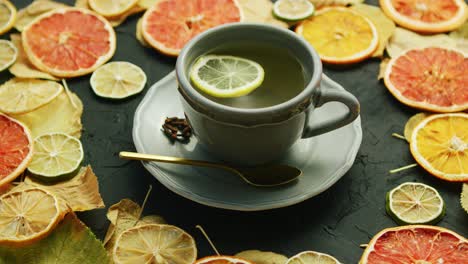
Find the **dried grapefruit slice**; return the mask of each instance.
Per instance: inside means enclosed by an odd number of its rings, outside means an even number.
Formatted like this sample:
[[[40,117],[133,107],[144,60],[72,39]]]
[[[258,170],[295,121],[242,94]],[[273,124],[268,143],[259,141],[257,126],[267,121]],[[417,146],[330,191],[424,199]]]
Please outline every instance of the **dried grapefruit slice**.
[[[185,44],[196,35],[208,29],[222,24],[241,21],[241,10],[236,0],[195,0],[191,1],[181,0],[157,0],[153,7],[145,12],[142,23],[143,35],[146,41],[154,48],[167,55],[173,56],[177,56]]]
[[[409,50],[394,58],[388,64],[384,77],[384,81],[387,88],[400,102],[413,107],[425,110],[437,112],[456,112],[468,109],[468,78],[466,78],[468,70],[468,59],[462,52],[454,50],[437,47],[428,47],[426,48]]]
[[[384,0],[380,0],[381,7],[386,14],[388,16],[398,24],[408,29],[420,32],[430,33],[445,32],[453,30],[461,26],[468,17],[468,9],[464,0]]]
[[[433,175],[439,178],[449,181],[453,181],[464,182],[468,181],[468,114],[464,113],[452,113],[448,114],[441,114],[429,116],[417,125],[412,134],[410,142],[410,150],[417,163]]]
[[[0,35],[4,33],[9,31],[13,26],[16,19],[17,11],[13,4],[7,0],[0,0]]]
[[[112,27],[107,20],[91,11],[79,8],[60,8],[47,13],[39,17],[25,28],[22,34],[22,38],[25,51],[31,62],[39,69],[59,77],[72,77],[81,76],[90,73],[110,59],[114,54],[116,47],[116,42],[115,33]]]
[[[405,263],[426,264],[451,263],[456,264],[466,263],[468,256],[468,240],[452,231],[444,228],[432,226],[420,225],[411,225],[407,226],[384,229],[373,238],[368,245],[361,258],[359,264],[380,264],[384,263],[393,264]]]
[[[33,155],[33,140],[28,128],[23,125],[19,122],[5,115],[0,114],[0,186],[12,181],[22,173],[24,172],[30,162]]]
[[[254,264],[251,262],[237,257],[231,256],[208,256],[210,257],[205,257],[196,261],[194,264]]]
[[[369,19],[358,13],[347,8],[341,7],[325,7],[316,12],[314,16],[300,23],[296,29],[296,33],[304,37],[318,52],[323,62],[335,64],[347,64],[359,62],[371,56],[378,46],[379,42],[378,33],[375,26]]]

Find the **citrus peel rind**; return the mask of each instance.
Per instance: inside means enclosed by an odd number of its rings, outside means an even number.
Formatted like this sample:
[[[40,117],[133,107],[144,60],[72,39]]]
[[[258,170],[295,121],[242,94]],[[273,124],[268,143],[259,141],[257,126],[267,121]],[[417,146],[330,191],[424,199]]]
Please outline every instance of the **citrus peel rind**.
[[[55,76],[64,78],[81,76],[92,72],[97,68],[106,62],[114,55],[116,48],[116,39],[115,32],[112,26],[106,19],[95,13],[89,10],[81,8],[60,8],[53,10],[38,17],[25,28],[22,34],[22,40],[25,52],[33,65],[39,69]],[[55,27],[58,24],[63,26],[59,28]]]
[[[418,124],[415,128],[412,134],[410,144],[410,151],[418,164],[431,174],[439,178],[447,181],[462,182],[468,181],[468,114],[464,113],[451,113],[447,114],[438,114],[429,116]]]

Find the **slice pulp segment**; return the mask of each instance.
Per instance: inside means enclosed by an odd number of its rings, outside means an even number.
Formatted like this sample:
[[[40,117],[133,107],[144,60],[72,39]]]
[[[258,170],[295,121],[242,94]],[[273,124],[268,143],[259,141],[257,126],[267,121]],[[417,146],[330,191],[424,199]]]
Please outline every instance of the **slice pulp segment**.
[[[13,26],[16,19],[17,11],[13,4],[7,0],[0,0],[0,35],[10,30]]]
[[[33,140],[29,131],[26,127],[17,121],[5,115],[0,114],[0,186],[12,181],[24,171],[30,162],[33,154]]]
[[[388,65],[384,77],[384,81],[387,88],[400,102],[413,107],[436,112],[456,112],[468,109],[468,58],[461,52],[454,50],[437,47],[428,47],[426,48],[409,50],[392,59]]]
[[[0,38],[0,72],[1,72],[11,66],[16,60],[18,55],[18,51],[17,49],[11,41],[5,40],[1,40]]]
[[[154,48],[165,54],[173,56],[177,56],[185,44],[195,36],[208,29],[223,24],[241,21],[241,12],[236,0],[194,0],[190,1],[182,0],[157,0],[153,7],[146,11],[143,17],[142,27],[145,40]]]
[[[391,264],[404,263],[426,264],[447,263],[465,263],[468,258],[468,240],[450,230],[440,227],[421,225],[410,225],[408,226],[384,229],[373,238],[368,245],[361,258],[359,264],[378,264],[387,263]]]
[[[116,47],[116,42],[115,33],[112,27],[107,20],[91,11],[79,8],[60,8],[47,13],[41,16],[27,26],[22,33],[22,38],[25,51],[31,62],[39,69],[59,77],[72,77],[81,76],[90,73],[110,59],[114,54]]]

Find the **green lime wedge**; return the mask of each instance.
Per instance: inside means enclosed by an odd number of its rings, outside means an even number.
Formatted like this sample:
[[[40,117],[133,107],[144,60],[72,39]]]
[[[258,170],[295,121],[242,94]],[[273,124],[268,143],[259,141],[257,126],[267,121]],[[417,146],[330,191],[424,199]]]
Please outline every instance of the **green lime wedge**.
[[[62,180],[73,174],[79,169],[84,156],[82,145],[78,139],[63,133],[53,133],[38,136],[34,142],[34,154],[31,162],[28,168],[29,172],[35,177],[47,181],[57,181]]]
[[[191,69],[190,74],[190,79],[197,88],[206,93],[215,97],[226,98],[239,97],[249,94],[261,85],[264,79],[264,70],[262,66],[254,61],[238,57],[222,55],[205,55],[198,59]]]
[[[437,190],[430,186],[420,183],[407,182],[400,185],[387,193],[386,202],[386,209],[388,214],[400,225],[415,224],[434,224],[441,220],[445,214],[445,205],[443,200]]]
[[[273,14],[280,19],[290,22],[294,22],[306,19],[312,16],[315,12],[315,8],[313,4],[308,0],[279,0],[274,3],[273,9]]]

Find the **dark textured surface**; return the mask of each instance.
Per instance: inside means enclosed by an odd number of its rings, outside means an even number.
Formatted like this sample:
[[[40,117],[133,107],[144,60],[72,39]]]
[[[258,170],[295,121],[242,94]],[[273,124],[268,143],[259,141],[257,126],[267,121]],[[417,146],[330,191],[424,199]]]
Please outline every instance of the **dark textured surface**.
[[[135,38],[135,27],[139,15],[135,15],[117,28],[117,51],[112,60],[117,61],[122,60],[134,63],[142,67],[148,77],[147,87],[143,93],[126,100],[114,102],[96,97],[89,86],[89,75],[68,81],[70,88],[79,95],[85,106],[83,117],[84,132],[82,139],[86,155],[86,162],[91,164],[99,179],[101,193],[107,207],[125,197],[139,202],[143,200],[149,185],[153,185],[153,190],[146,207],[145,214],[161,214],[170,223],[181,227],[193,235],[197,242],[200,257],[214,253],[194,225],[200,224],[205,228],[220,251],[226,255],[249,249],[271,250],[290,256],[304,250],[315,250],[335,255],[342,263],[357,263],[363,251],[358,245],[366,242],[381,229],[397,225],[385,214],[385,193],[398,184],[409,181],[423,182],[437,188],[446,202],[447,214],[438,225],[449,228],[464,236],[468,236],[468,216],[460,206],[459,199],[461,184],[444,182],[433,177],[420,168],[414,168],[398,174],[390,175],[388,171],[414,162],[406,142],[391,137],[392,132],[402,133],[405,121],[417,111],[404,106],[395,100],[376,77],[378,72],[379,60],[371,60],[348,68],[338,69],[325,68],[325,73],[358,97],[362,106],[363,143],[353,167],[344,177],[327,191],[316,197],[297,205],[271,211],[248,213],[228,211],[206,207],[180,197],[165,188],[137,162],[122,161],[117,157],[120,150],[134,150],[131,134],[134,111],[150,86],[171,71],[175,64],[175,59],[166,57],[150,49],[142,47]],[[78,214],[89,227],[102,239],[109,223],[105,217],[106,209]],[[19,9],[31,2],[26,0],[12,0]],[[2,72],[0,78],[2,83],[11,77],[10,73]],[[1,38],[9,38],[7,33]],[[376,4],[375,0],[366,2]],[[64,1],[70,5],[73,1]]]

